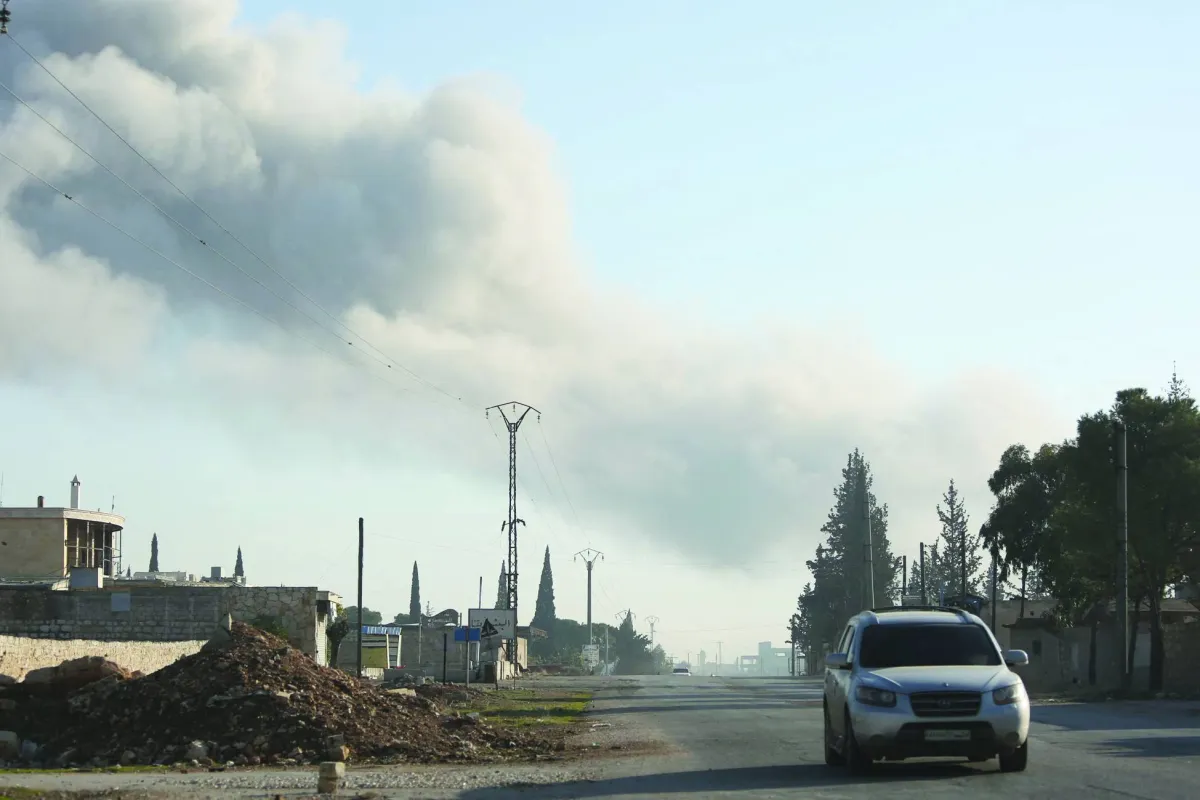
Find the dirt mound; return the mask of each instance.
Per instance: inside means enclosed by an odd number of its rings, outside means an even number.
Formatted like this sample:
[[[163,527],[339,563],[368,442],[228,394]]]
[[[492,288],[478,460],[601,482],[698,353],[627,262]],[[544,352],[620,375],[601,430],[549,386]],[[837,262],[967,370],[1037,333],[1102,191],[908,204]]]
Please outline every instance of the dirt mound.
[[[389,693],[332,668],[323,667],[278,638],[242,623],[234,623],[227,640],[148,675],[134,678],[121,671],[107,670],[104,678],[54,695],[45,691],[46,685],[72,686],[66,679],[30,686],[19,684],[0,690],[8,703],[0,707],[0,724],[39,744],[38,761],[59,764],[148,764],[198,761],[241,764],[313,762],[329,759],[331,747],[344,743],[355,760],[439,761],[529,758],[553,752],[556,744],[536,733],[508,730],[467,717],[443,714],[431,699]]]

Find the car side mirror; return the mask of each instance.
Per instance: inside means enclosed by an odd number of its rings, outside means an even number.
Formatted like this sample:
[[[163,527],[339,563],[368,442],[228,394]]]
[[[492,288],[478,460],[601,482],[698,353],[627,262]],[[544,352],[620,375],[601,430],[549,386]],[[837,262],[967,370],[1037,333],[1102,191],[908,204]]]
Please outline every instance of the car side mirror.
[[[842,670],[849,669],[851,666],[849,659],[848,654],[844,653],[833,653],[825,656],[825,665],[827,669],[837,669]]]
[[[1008,650],[1005,654],[1004,659],[1007,666],[1012,667],[1027,666],[1029,663],[1029,657],[1026,651],[1013,649],[1015,650]]]

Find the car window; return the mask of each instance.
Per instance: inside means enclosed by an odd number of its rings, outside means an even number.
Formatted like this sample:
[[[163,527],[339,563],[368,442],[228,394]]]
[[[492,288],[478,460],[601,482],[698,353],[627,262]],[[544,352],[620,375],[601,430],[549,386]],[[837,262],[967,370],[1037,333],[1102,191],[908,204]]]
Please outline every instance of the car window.
[[[851,626],[847,626],[838,642],[836,647],[833,652],[842,653],[848,652],[847,646],[850,640],[853,628]]]
[[[860,641],[857,663],[865,669],[882,669],[894,667],[929,666],[1000,666],[1002,660],[985,630],[976,625],[946,624],[894,625],[872,625],[865,629]]]

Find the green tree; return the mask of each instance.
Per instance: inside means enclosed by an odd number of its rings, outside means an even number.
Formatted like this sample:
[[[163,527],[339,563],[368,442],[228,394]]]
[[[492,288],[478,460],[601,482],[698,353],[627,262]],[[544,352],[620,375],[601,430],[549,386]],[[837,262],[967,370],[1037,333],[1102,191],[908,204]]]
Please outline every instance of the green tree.
[[[1012,564],[1037,565],[1041,579],[1058,600],[1058,615],[1075,624],[1115,597],[1117,582],[1117,515],[1113,464],[1116,422],[1126,426],[1128,465],[1129,567],[1131,612],[1147,604],[1151,634],[1150,688],[1156,692],[1162,688],[1164,662],[1161,604],[1167,588],[1187,579],[1200,539],[1200,412],[1184,384],[1174,375],[1164,395],[1153,395],[1141,387],[1118,392],[1112,408],[1080,417],[1075,438],[1055,448],[1044,448],[1033,458],[1020,445],[1008,449],[990,483],[998,503],[984,528],[984,539],[997,544],[1007,570]],[[1131,661],[1136,640],[1130,642]]]
[[[414,561],[412,572],[408,615],[411,621],[419,621],[421,613],[420,590],[420,585],[418,569],[418,563]]]
[[[805,563],[814,579],[804,589],[798,599],[796,611],[801,618],[799,644],[807,655],[820,656],[823,646],[836,644],[846,620],[863,608],[865,567],[863,553],[866,536],[866,518],[864,514],[864,497],[869,505],[874,593],[876,606],[890,606],[898,599],[900,564],[892,553],[888,535],[888,506],[878,502],[872,490],[873,482],[869,464],[860,451],[856,450],[848,456],[842,472],[842,481],[834,490],[834,504],[821,531],[827,537],[817,549],[816,558]]]
[[[530,657],[543,661],[551,656],[557,651],[558,645],[555,640],[556,613],[552,570],[550,560],[549,546],[546,546],[535,609],[530,625],[546,632],[546,638],[533,639],[530,643]]]
[[[159,552],[157,534],[152,534],[151,551],[149,566],[149,572],[159,572]]]
[[[539,587],[532,624],[552,635],[556,614],[554,589],[549,547],[546,546]]]
[[[363,606],[362,613],[362,624],[373,626],[381,625],[383,621],[383,616],[381,612],[375,611]],[[339,617],[345,618],[352,629],[358,622],[358,606],[345,606],[339,614]]]
[[[656,671],[649,637],[636,632],[631,614],[627,614],[616,631],[615,640],[612,644],[612,656],[617,662],[613,674],[629,675],[652,674]]]
[[[502,561],[498,582],[497,591],[497,597],[495,607],[497,609],[506,609],[508,606],[508,576],[506,566]]]
[[[661,673],[670,672],[673,667],[668,656],[662,646],[655,644],[651,651],[652,670],[657,673]]]
[[[237,553],[234,571],[234,577],[244,577],[245,573],[242,552],[240,545],[237,550]]]
[[[937,547],[940,551],[938,566],[940,573],[938,577],[948,594],[964,597],[968,594],[979,594],[981,590],[982,557],[979,551],[979,536],[969,530],[969,519],[962,499],[952,479],[943,498],[946,507],[939,504],[936,509],[942,529]]]

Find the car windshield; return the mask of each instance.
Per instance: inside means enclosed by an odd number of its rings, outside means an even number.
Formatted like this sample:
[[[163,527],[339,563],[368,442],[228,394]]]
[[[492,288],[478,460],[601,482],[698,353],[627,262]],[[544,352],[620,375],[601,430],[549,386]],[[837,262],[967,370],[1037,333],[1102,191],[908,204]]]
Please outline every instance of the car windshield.
[[[887,624],[869,626],[863,631],[858,656],[858,665],[867,669],[883,669],[895,667],[932,666],[1000,666],[1000,655],[984,630],[976,625],[956,624],[929,624],[907,625]]]
[[[684,668],[676,668],[673,672],[681,674],[689,672],[688,671],[688,669]]]

